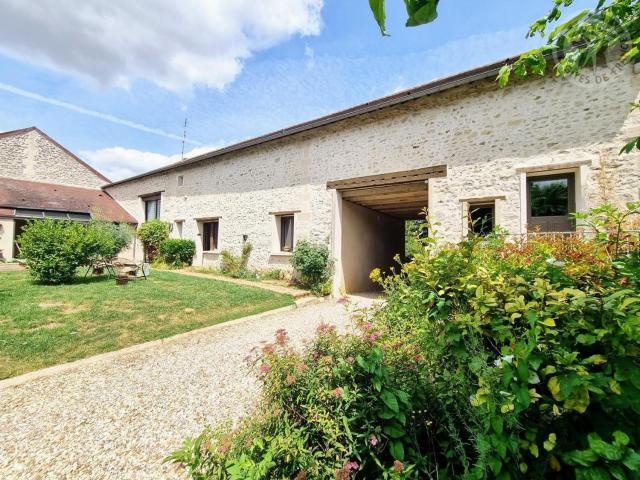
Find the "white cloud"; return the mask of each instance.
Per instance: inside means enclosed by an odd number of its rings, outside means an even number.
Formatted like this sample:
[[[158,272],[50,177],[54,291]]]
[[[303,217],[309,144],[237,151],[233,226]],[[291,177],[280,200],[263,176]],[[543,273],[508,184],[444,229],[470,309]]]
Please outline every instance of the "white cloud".
[[[25,60],[91,78],[103,85],[128,86],[134,79],[146,79],[174,91],[184,91],[195,85],[222,88],[233,80],[242,69],[242,62],[254,52],[272,47],[294,35],[317,35],[320,31],[323,0],[115,0],[63,0],[32,2],[21,0],[4,0],[0,17],[0,51]]]
[[[166,155],[145,151],[117,146],[91,151],[88,150],[80,152],[79,156],[107,177],[113,181],[119,180],[180,161],[182,157],[180,153],[172,155]],[[221,146],[202,146],[185,153],[184,158],[191,158],[215,149]]]

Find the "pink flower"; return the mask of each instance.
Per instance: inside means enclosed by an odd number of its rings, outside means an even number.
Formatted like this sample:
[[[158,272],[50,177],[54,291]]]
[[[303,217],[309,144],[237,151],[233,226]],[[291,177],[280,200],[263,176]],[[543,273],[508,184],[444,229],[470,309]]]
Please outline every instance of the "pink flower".
[[[417,363],[418,361],[418,363],[423,361],[424,359],[424,358],[421,354],[417,354],[414,358]]]
[[[337,398],[341,398],[343,395],[343,389],[340,387],[338,387],[332,391],[332,395]]]
[[[284,329],[278,329],[276,332],[276,343],[281,346],[284,346],[287,342],[288,338],[288,334],[286,330]]]
[[[316,331],[319,333],[335,333],[336,329],[335,325],[330,325],[323,322],[317,327]]]
[[[370,439],[369,440],[370,444],[375,447],[376,446],[379,444],[379,440],[375,435],[371,435]]]
[[[367,331],[372,329],[373,327],[373,323],[371,322],[364,322],[361,327],[363,331]]]
[[[357,470],[359,467],[358,463],[354,461],[347,461],[343,467],[343,468],[347,470]]]
[[[296,378],[295,376],[290,374],[286,378],[286,383],[289,385],[295,384]]]
[[[301,373],[304,372],[310,368],[305,364],[303,363],[300,364],[296,365],[296,370]]]
[[[401,473],[404,469],[404,464],[398,460],[395,460],[393,466],[393,470],[398,473]]]
[[[265,363],[260,366],[260,371],[262,374],[266,374],[271,370],[271,366],[270,365]]]
[[[379,332],[374,332],[370,334],[364,336],[364,340],[371,343],[375,342],[381,335]]]
[[[350,356],[345,359],[345,360],[349,365],[353,365],[354,361],[354,357]]]

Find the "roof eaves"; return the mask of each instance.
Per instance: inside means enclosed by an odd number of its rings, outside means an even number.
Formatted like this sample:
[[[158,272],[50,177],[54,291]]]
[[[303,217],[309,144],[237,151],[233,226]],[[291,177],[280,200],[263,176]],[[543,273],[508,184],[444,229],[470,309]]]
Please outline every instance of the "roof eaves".
[[[37,127],[33,126],[25,128],[10,131],[2,132],[0,132],[0,139],[23,134],[27,133],[31,131],[37,130]]]
[[[173,170],[236,151],[244,149],[324,126],[353,117],[400,104],[418,98],[436,93],[496,75],[502,66],[513,62],[520,57],[516,56],[432,81],[416,87],[352,107],[305,122],[272,132],[169,165],[104,185],[103,189],[157,174]]]

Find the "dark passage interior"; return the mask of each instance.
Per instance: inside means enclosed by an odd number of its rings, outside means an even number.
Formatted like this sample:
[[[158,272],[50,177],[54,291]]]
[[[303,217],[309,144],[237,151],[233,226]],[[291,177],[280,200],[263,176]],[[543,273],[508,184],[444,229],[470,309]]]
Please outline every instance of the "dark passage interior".
[[[445,167],[431,167],[423,169],[345,180],[329,183],[329,187],[338,189],[342,198],[341,223],[342,230],[341,261],[345,292],[350,293],[373,291],[379,287],[370,280],[369,275],[374,268],[380,268],[384,273],[397,264],[394,259],[398,254],[401,258],[405,252],[405,220],[424,219],[424,211],[428,206],[428,177],[443,176],[446,171]]]

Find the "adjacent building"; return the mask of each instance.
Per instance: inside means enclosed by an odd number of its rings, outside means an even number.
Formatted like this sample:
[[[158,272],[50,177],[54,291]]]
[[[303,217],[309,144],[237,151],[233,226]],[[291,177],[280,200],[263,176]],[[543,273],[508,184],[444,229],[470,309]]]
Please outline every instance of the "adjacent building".
[[[43,218],[64,219],[87,222],[93,217],[118,222],[137,223],[135,219],[106,192],[101,189],[109,180],[50,137],[35,127],[0,133],[0,261],[18,257],[18,247],[15,240],[29,220]]]

